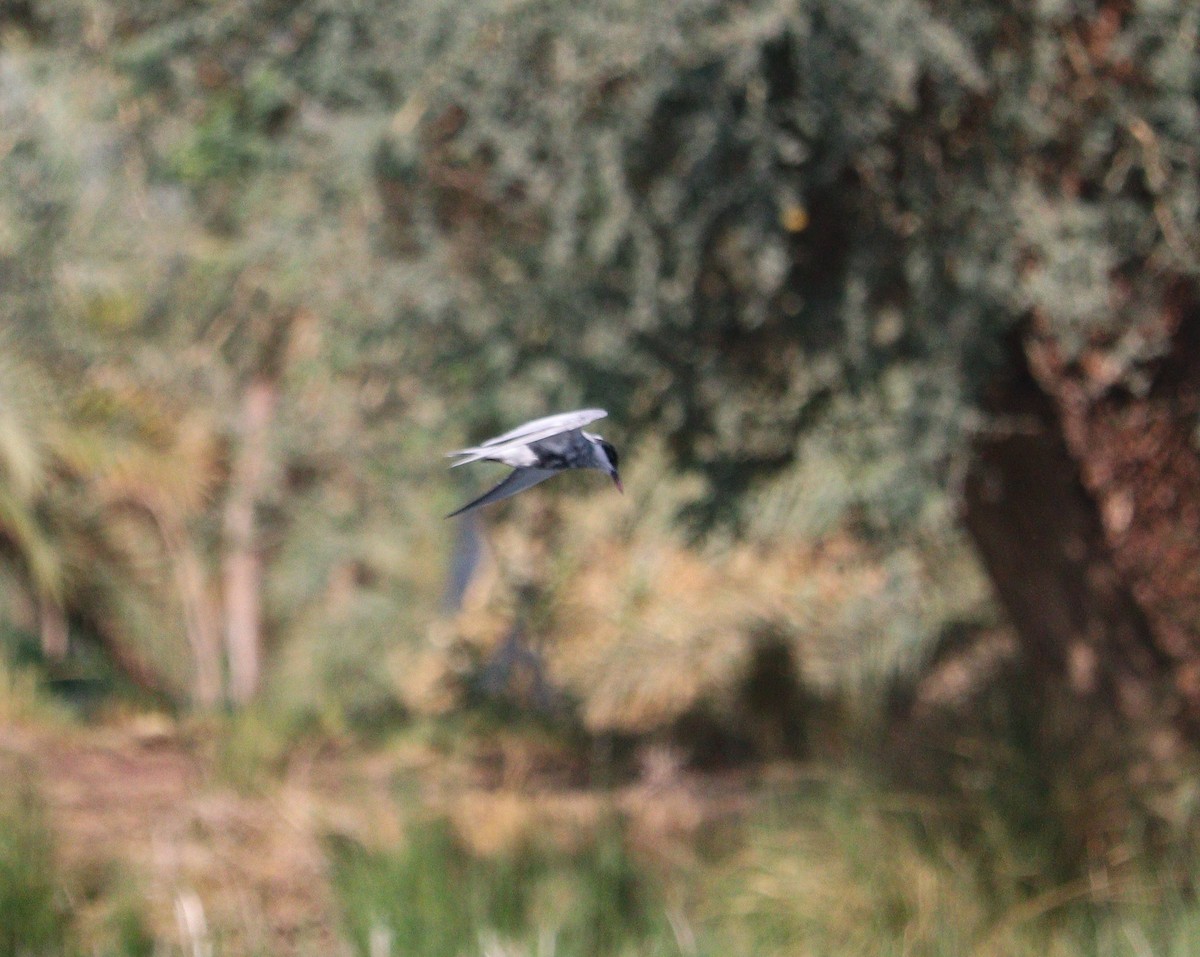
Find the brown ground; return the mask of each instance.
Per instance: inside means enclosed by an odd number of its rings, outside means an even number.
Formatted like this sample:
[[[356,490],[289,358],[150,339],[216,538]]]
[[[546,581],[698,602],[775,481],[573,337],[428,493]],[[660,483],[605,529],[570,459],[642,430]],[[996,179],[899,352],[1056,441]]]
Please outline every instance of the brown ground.
[[[414,789],[421,804],[445,809],[466,841],[484,854],[536,832],[572,841],[588,833],[614,801],[631,823],[631,835],[664,864],[688,854],[698,830],[745,807],[746,782],[706,781],[702,788],[681,771],[670,751],[649,751],[639,780],[614,794],[587,789],[546,770],[546,759],[523,744],[494,743],[464,760],[447,760],[415,745],[368,753],[330,748],[294,752],[282,769],[235,788],[215,751],[213,734],[178,727],[164,718],[142,717],[91,728],[0,723],[0,778],[11,783],[25,776],[44,800],[68,892],[85,943],[102,943],[114,904],[123,898],[145,916],[156,939],[182,945],[188,953],[205,937],[220,943],[218,952],[341,955],[351,953],[339,930],[339,918],[320,841],[328,834],[344,834],[376,847],[400,840],[404,807],[411,807]]]
[[[67,876],[85,937],[97,932],[114,897],[113,881],[131,881],[126,893],[140,898],[155,933],[169,939],[217,932],[235,950],[338,953],[335,913],[318,843],[322,788],[301,769],[290,770],[281,784],[260,795],[244,794],[214,777],[211,760],[165,722],[143,720],[129,725],[67,732],[11,726],[0,727],[0,774],[26,773],[45,800],[63,871]]]

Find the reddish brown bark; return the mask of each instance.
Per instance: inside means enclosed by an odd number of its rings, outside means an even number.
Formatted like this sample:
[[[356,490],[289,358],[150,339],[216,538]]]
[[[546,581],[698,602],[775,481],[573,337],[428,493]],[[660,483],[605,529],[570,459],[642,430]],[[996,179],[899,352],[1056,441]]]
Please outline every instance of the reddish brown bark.
[[[1051,338],[1042,335],[1029,338],[1030,367],[1041,389],[1050,397],[1064,440],[1097,514],[1103,539],[1122,584],[1147,623],[1155,652],[1166,659],[1165,668],[1176,688],[1190,726],[1200,729],[1200,451],[1196,445],[1200,423],[1200,298],[1194,289],[1181,287],[1170,296],[1159,317],[1160,328],[1140,331],[1167,344],[1164,356],[1135,370],[1145,386],[1137,392],[1122,386],[1108,351],[1098,346],[1071,363],[1064,360]]]
[[[1121,577],[1103,532],[1096,503],[1079,479],[1079,470],[1061,433],[1053,403],[1030,373],[1022,350],[1016,349],[1010,375],[994,387],[989,398],[990,411],[996,416],[996,428],[979,438],[964,490],[964,521],[1038,676],[1081,697],[1112,705],[1125,715],[1143,715],[1156,706],[1159,669],[1150,627]]]

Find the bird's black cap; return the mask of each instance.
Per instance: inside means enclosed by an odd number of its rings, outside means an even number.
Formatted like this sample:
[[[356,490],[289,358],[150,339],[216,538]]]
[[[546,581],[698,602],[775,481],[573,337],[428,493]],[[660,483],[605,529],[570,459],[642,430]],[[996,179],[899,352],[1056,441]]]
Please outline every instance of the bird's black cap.
[[[614,446],[606,440],[600,439],[599,444],[614,470],[618,469],[619,456]]]
[[[611,476],[618,490],[623,492],[623,486],[618,473],[618,468],[619,456],[614,446],[604,439],[600,439],[599,444],[605,455],[611,467]]]

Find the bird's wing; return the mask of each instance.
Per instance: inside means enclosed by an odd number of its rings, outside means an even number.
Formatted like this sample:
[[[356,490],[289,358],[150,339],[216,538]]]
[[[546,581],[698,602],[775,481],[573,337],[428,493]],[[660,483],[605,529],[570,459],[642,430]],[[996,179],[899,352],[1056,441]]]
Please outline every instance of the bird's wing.
[[[481,448],[502,445],[518,441],[526,444],[579,428],[606,416],[607,412],[601,409],[585,409],[550,416],[533,420],[499,436],[480,443]]]
[[[446,516],[450,518],[503,499],[510,497],[534,486],[558,473],[554,470],[527,468],[519,468],[510,473],[507,477],[492,489]]]
[[[507,446],[526,445],[577,429],[607,415],[607,411],[600,409],[586,409],[549,416],[530,421],[510,431],[481,443],[477,446],[448,453],[448,457],[462,456],[461,460],[454,463],[451,468],[489,457]]]

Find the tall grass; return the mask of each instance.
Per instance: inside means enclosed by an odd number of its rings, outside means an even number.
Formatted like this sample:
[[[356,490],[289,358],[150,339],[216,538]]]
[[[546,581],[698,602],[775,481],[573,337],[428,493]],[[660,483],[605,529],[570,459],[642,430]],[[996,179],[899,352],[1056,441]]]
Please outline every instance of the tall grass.
[[[912,796],[874,775],[822,760],[769,780],[740,782],[744,802],[736,814],[710,812],[685,855],[652,856],[656,843],[627,806],[628,821],[604,814],[577,819],[568,839],[559,827],[533,825],[501,852],[480,852],[431,807],[415,804],[403,814],[405,839],[396,847],[370,847],[343,837],[326,839],[325,850],[347,952],[370,957],[453,957],[755,954],[845,957],[1179,957],[1200,953],[1200,906],[1189,884],[1195,861],[1179,857],[1169,873],[1148,856],[1119,871],[1062,875],[1046,869],[1030,882],[1028,862],[1054,858],[1029,854],[1037,833],[1020,833],[1006,808],[988,799],[971,806],[965,795]],[[29,781],[9,772],[0,795],[0,957],[54,957],[87,953],[113,957],[178,954],[179,938],[161,927],[151,931],[137,886],[115,870],[89,883],[56,867],[53,835],[38,794]],[[232,928],[213,923],[206,937],[218,955],[286,953],[261,943],[250,951]],[[981,863],[981,834],[992,842],[988,856],[1009,863],[986,872]],[[509,789],[501,801],[528,800],[531,815],[541,806],[536,787],[526,798]],[[474,814],[504,813],[483,800],[471,804]],[[977,825],[965,838],[960,823],[972,814]],[[694,778],[685,785],[703,790],[705,778]]]
[[[9,773],[9,781],[0,792],[0,957],[38,957],[61,954],[65,946],[67,922],[55,868],[52,835],[42,815],[36,791],[28,779]]]
[[[1087,879],[1062,882],[1025,897],[996,893],[958,842],[939,831],[940,809],[902,799],[867,781],[843,773],[803,779],[758,795],[758,806],[705,855],[673,874],[628,854],[618,832],[606,825],[597,841],[575,854],[526,846],[497,857],[472,856],[445,822],[415,823],[403,848],[384,852],[340,841],[331,848],[335,888],[343,909],[345,933],[357,954],[444,957],[507,955],[736,954],[847,957],[1178,957],[1200,953],[1200,902],[1147,867],[1110,884]]]
[[[977,862],[937,826],[940,809],[904,800],[861,781],[840,778],[810,781],[768,802],[746,826],[743,842],[734,852],[704,868],[697,924],[711,952],[753,954],[759,957],[799,953],[837,957],[904,955],[911,957],[1141,957],[1200,953],[1200,903],[1176,884],[1161,879],[1149,865],[1107,884],[1099,876],[1062,882],[1025,897],[999,893],[979,877]]]
[[[458,957],[462,955],[508,953],[592,957],[619,953],[664,954],[681,952],[657,889],[647,873],[633,863],[616,831],[606,831],[584,849],[573,853],[526,846],[493,858],[475,857],[461,845],[446,822],[439,820],[413,826],[406,844],[397,851],[372,851],[340,841],[332,844],[333,878],[343,907],[346,932],[358,953],[372,957],[394,954],[410,957]]]

